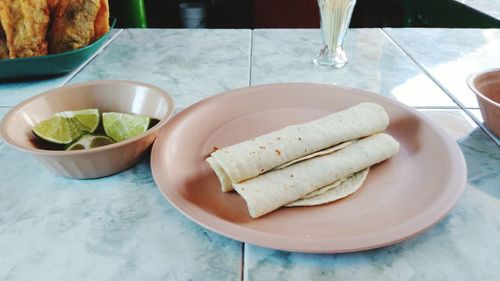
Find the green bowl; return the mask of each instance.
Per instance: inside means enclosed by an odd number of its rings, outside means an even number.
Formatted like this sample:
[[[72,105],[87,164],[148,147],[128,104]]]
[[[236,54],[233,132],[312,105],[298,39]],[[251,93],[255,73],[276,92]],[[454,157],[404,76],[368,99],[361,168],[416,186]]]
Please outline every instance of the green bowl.
[[[93,55],[107,40],[115,24],[116,20],[113,20],[109,31],[94,42],[82,48],[66,52],[42,56],[13,59],[0,59],[0,79],[6,79],[23,78],[37,76],[43,76],[59,74],[70,72],[76,69]]]

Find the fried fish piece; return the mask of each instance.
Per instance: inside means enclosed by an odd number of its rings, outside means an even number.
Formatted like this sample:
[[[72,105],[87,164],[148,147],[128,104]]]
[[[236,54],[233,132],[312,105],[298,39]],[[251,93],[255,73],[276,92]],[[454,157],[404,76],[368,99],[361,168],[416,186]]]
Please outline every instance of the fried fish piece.
[[[0,59],[4,59],[9,58],[9,52],[6,41],[5,33],[1,24],[0,22]]]
[[[100,0],[100,5],[94,24],[95,32],[94,37],[92,41],[96,41],[98,39],[103,35],[109,31],[109,7],[108,0]]]
[[[49,32],[49,53],[56,53],[68,51],[81,48],[91,43],[95,36],[95,29],[94,25],[100,6],[100,0],[59,0],[57,4],[57,9],[54,16],[52,26]]]
[[[53,18],[56,12],[59,0],[47,0],[47,4],[49,11],[50,17]]]
[[[6,43],[9,50],[9,58],[16,58],[47,55],[47,45],[46,38],[49,19],[49,13],[47,5],[47,0],[0,0],[0,21],[6,34]]]

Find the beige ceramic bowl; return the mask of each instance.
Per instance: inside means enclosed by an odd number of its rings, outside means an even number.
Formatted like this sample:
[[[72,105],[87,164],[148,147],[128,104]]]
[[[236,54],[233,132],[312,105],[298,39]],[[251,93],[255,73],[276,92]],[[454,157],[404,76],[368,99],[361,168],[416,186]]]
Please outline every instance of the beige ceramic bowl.
[[[47,166],[63,176],[83,179],[103,177],[116,173],[128,168],[138,162],[143,154],[152,144],[162,126],[166,124],[173,112],[173,100],[168,94],[159,88],[145,83],[129,81],[115,81],[110,80],[83,83],[57,88],[28,99],[11,110],[4,118],[0,126],[0,132],[6,142],[20,150],[30,153]],[[153,117],[161,121],[146,132],[133,138],[114,144],[87,150],[65,151],[46,150],[35,147],[34,143],[35,137],[32,132],[32,128],[39,122],[49,118],[57,112],[97,107],[102,112],[124,112]]]
[[[487,127],[498,137],[500,137],[500,69],[494,69],[492,70],[470,75],[468,79],[468,85],[475,92],[481,111],[482,115]]]

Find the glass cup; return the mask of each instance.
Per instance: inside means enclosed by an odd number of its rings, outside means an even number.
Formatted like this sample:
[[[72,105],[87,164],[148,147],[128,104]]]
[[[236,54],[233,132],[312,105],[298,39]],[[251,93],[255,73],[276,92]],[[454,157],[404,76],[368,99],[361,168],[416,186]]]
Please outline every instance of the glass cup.
[[[318,4],[321,18],[321,29],[322,39],[324,46],[314,60],[317,65],[329,66],[335,68],[340,68],[346,65],[348,61],[343,46],[343,41],[350,23],[353,10],[357,0],[318,0]]]

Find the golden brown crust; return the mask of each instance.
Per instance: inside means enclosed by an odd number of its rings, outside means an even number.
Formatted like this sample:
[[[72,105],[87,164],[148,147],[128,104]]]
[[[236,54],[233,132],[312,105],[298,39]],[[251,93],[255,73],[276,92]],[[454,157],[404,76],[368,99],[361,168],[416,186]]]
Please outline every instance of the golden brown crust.
[[[99,38],[109,31],[109,9],[108,0],[100,0],[100,6],[96,17],[94,26],[95,28],[95,34],[93,40],[94,41],[98,40]]]
[[[94,39],[95,31],[94,23],[100,6],[100,0],[59,0],[57,8],[50,32],[49,33],[49,53],[57,53],[81,48],[88,45]]]
[[[57,53],[81,48],[93,42],[109,31],[109,7],[108,0],[0,0],[0,58],[17,58],[46,55],[48,52]]]
[[[7,46],[6,41],[5,33],[1,24],[1,21],[0,23],[0,59],[4,59],[9,58],[9,51]]]
[[[56,12],[59,1],[60,0],[47,0],[47,5],[49,10],[50,18],[52,19],[54,16]]]
[[[6,37],[7,46],[9,50],[9,58],[16,58],[47,55],[47,45],[46,38],[49,19],[49,13],[47,5],[47,0],[2,0],[0,3],[0,18]]]

